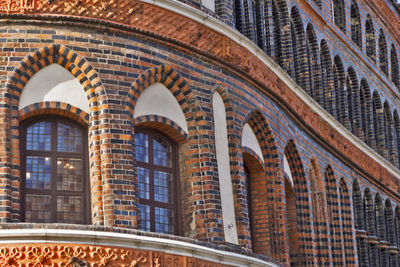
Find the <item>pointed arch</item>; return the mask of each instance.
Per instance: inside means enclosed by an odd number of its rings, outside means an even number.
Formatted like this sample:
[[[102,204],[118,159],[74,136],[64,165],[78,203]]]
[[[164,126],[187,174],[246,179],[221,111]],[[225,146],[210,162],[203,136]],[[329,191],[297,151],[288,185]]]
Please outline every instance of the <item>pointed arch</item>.
[[[350,130],[349,111],[348,102],[348,98],[345,86],[345,73],[344,69],[343,64],[339,56],[334,56],[333,73],[333,77],[335,90],[335,94],[336,100],[335,98],[336,110],[336,119],[345,127]]]
[[[361,139],[363,138],[363,133],[361,121],[360,98],[359,99],[360,92],[357,75],[353,68],[349,66],[347,73],[346,81],[347,93],[347,100],[349,113],[350,125],[351,132]]]
[[[323,108],[327,111],[333,116],[335,117],[336,111],[334,107],[333,102],[335,98],[334,94],[333,85],[332,62],[329,49],[327,44],[325,40],[322,40],[320,45],[321,55],[321,60],[320,58],[321,66],[321,77],[322,93],[323,91],[322,98]]]
[[[319,56],[320,53],[318,43],[314,29],[313,25],[309,23],[307,26],[306,32],[307,36],[306,41],[307,54],[308,58],[309,78],[308,77],[309,84],[308,88],[309,88],[308,94],[322,106],[323,106],[322,101],[323,100],[322,96],[323,94],[321,90],[321,76]]]
[[[384,213],[384,209],[383,205],[382,200],[379,194],[377,193],[375,197],[375,213],[377,229],[377,235],[380,241],[387,241],[387,231]],[[389,263],[388,254],[387,248],[382,248],[381,246],[379,249],[379,266],[388,266]]]
[[[325,185],[321,175],[317,160],[314,156],[311,160],[310,172],[309,176],[310,178],[312,206],[313,208],[313,217],[314,221],[313,223],[315,235],[316,251],[316,260],[317,266],[326,266],[330,265],[330,259],[329,254],[326,253],[326,248],[328,248],[329,244],[327,236],[329,235],[329,231],[326,205]]]
[[[334,23],[344,32],[346,32],[346,21],[345,8],[345,4],[343,0],[334,0],[332,1],[333,7],[333,11]]]
[[[302,214],[291,220],[297,220],[297,228],[291,230],[297,230],[299,235],[304,237],[306,239],[312,240],[312,220],[310,215],[312,211],[310,208],[311,200],[303,165],[299,152],[293,140],[289,140],[288,144],[286,145],[284,155],[288,161],[294,184],[292,189],[295,196],[295,200],[296,214]],[[298,265],[294,266],[306,266],[313,265],[315,260],[315,256],[314,248],[308,248],[302,244],[301,239],[297,244],[295,240],[289,240],[289,250],[291,261],[294,260]],[[290,185],[286,183],[287,189],[289,189]],[[286,221],[290,221],[289,217]],[[293,232],[288,235],[294,234]]]
[[[236,29],[240,31],[241,33],[254,42],[257,43],[256,20],[256,0],[235,0],[234,3],[235,25]]]
[[[379,49],[379,67],[386,76],[388,76],[388,53],[386,39],[382,29],[380,29],[379,42],[378,41]]]
[[[373,110],[373,116],[374,128],[376,144],[376,151],[385,158],[387,158],[387,151],[386,146],[385,131],[383,106],[381,100],[381,99],[377,91],[374,91],[373,94],[372,102]]]
[[[5,193],[1,197],[13,203],[13,207],[2,213],[1,220],[4,222],[19,221],[20,218],[18,194],[11,195],[11,192],[17,192],[20,190],[19,185],[20,172],[19,167],[20,163],[19,142],[19,113],[18,108],[21,94],[25,86],[34,75],[44,68],[52,64],[58,64],[72,74],[79,82],[85,92],[89,103],[89,117],[90,123],[89,132],[90,137],[89,144],[92,148],[93,153],[91,153],[89,158],[90,164],[90,181],[94,184],[102,184],[102,174],[100,170],[101,160],[100,144],[96,141],[100,139],[98,130],[99,125],[98,116],[99,108],[98,103],[99,99],[104,101],[108,98],[102,83],[97,73],[87,60],[65,46],[54,44],[39,49],[27,56],[17,65],[7,81],[5,91],[10,95],[8,104],[11,112],[4,112],[1,124],[2,129],[9,129],[9,132],[5,134],[9,137],[1,149],[7,152],[9,161],[3,162],[4,166],[2,172],[12,178],[6,180],[10,183],[5,186],[13,190],[0,190]],[[92,222],[95,224],[105,225],[101,185],[91,190],[92,214]],[[13,133],[11,135],[11,129],[13,129]]]
[[[344,253],[346,266],[355,266],[356,262],[355,255],[355,250],[353,242],[353,219],[351,207],[351,200],[350,193],[345,181],[342,177],[340,181],[339,191],[340,201],[342,224],[343,237]]]
[[[400,85],[399,74],[400,76],[399,70],[399,66],[397,53],[395,48],[393,44],[392,43],[391,51],[391,55],[390,59],[391,65],[391,79],[395,86],[399,88],[400,90]]]
[[[391,202],[388,198],[385,202],[385,209],[384,213],[386,230],[387,230],[387,240],[390,244],[392,246],[396,246],[396,240],[395,231],[394,226],[395,228],[394,221],[394,216]]]
[[[357,179],[354,179],[353,182],[352,196],[353,202],[354,225],[356,232],[357,254],[358,256],[359,266],[369,266],[368,250],[366,238],[367,234],[366,228],[364,203],[363,202],[362,193]]]
[[[396,109],[393,113],[393,125],[395,136],[394,135],[395,140],[394,140],[396,151],[397,149],[397,156],[398,160],[395,166],[400,166],[400,119],[397,111]],[[399,230],[400,232],[400,229]]]
[[[387,158],[394,166],[398,166],[398,161],[397,148],[395,143],[396,139],[394,131],[394,123],[393,121],[391,109],[387,101],[385,101],[384,106],[384,115],[385,133],[385,137],[387,154]]]
[[[328,165],[325,170],[325,184],[326,188],[328,213],[331,245],[330,243],[330,252],[332,257],[333,265],[336,266],[345,266],[344,261],[344,245],[342,232],[341,225],[341,218],[340,211],[341,207],[339,201],[338,203],[339,195],[338,188],[336,179],[334,175],[332,167]]]
[[[251,185],[250,183],[252,198],[260,200],[252,206],[253,210],[258,209],[258,206],[263,206],[257,212],[260,220],[264,218],[268,221],[266,230],[265,224],[257,226],[254,230],[256,240],[267,240],[262,243],[257,243],[253,250],[281,261],[287,261],[288,259],[285,253],[285,236],[275,234],[280,231],[279,224],[279,219],[277,215],[277,211],[284,210],[284,204],[275,200],[283,198],[282,186],[283,182],[283,177],[278,175],[280,168],[279,154],[272,131],[265,117],[260,110],[254,110],[248,113],[241,128],[247,123],[254,133],[262,152],[264,166],[264,173],[258,174],[250,172]],[[240,181],[234,185],[235,189],[235,204],[239,209],[236,210],[239,219],[237,224],[240,244],[252,245],[248,242],[251,238],[250,227],[249,222],[247,208],[240,204],[240,199],[246,199],[245,191],[245,173],[244,166],[241,167],[239,176],[232,176],[232,179]],[[243,155],[245,164],[252,165],[246,159],[247,155]],[[261,186],[255,186],[255,183],[261,184]]]
[[[308,76],[309,71],[308,66],[309,66],[306,48],[306,41],[303,23],[298,10],[296,7],[292,7],[291,12],[291,24],[292,44],[292,48],[294,63],[294,77],[297,83],[307,92],[309,91],[309,83]]]
[[[351,16],[351,37],[354,43],[355,42],[356,43],[358,47],[362,49],[362,38],[361,25],[360,14],[357,3],[353,0],[351,6],[351,12],[350,10]]]
[[[362,128],[364,136],[364,142],[366,142],[371,148],[376,149],[376,144],[373,120],[372,102],[370,89],[368,83],[365,78],[362,78],[360,88],[360,100],[361,114]]]
[[[377,233],[375,213],[375,203],[371,192],[369,188],[367,188],[364,192],[364,206],[366,218],[366,228],[368,235],[369,236],[377,238]],[[370,266],[379,266],[379,256],[377,244],[372,243],[368,243],[369,258],[369,262]]]
[[[366,52],[368,57],[374,62],[376,62],[376,50],[375,31],[373,22],[371,17],[368,13],[365,25],[365,29],[366,47]]]

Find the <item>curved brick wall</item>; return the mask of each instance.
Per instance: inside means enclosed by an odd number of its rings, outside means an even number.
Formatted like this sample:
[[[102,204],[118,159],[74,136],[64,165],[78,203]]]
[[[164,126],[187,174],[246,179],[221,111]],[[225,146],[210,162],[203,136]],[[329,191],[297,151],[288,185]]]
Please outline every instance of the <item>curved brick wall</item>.
[[[400,84],[396,79],[393,53],[400,56],[400,13],[393,3],[382,1],[358,1],[362,41],[352,40],[351,1],[344,1],[345,24],[335,25],[330,1],[275,1],[279,18],[281,47],[280,54],[261,45],[256,38],[254,25],[238,25],[238,16],[229,11],[246,2],[217,1],[216,14],[194,1],[187,2],[191,7],[172,1],[153,2],[128,0],[112,1],[80,0],[76,1],[14,0],[8,4],[0,3],[0,101],[0,156],[2,163],[0,170],[0,220],[4,223],[21,223],[19,123],[39,115],[50,114],[71,118],[88,128],[90,173],[91,219],[93,225],[137,229],[138,224],[135,157],[133,137],[138,126],[157,129],[179,144],[183,235],[206,243],[225,244],[215,146],[212,99],[214,92],[220,93],[225,105],[229,146],[230,172],[233,186],[238,242],[235,252],[254,253],[268,256],[285,265],[291,262],[300,266],[395,266],[399,265],[400,231],[399,136],[400,122],[398,118]],[[39,103],[18,110],[19,97],[30,78],[43,68],[54,63],[62,66],[78,79],[88,97],[90,113],[85,112],[68,104],[56,101]],[[175,96],[187,121],[188,134],[170,119],[156,115],[133,118],[135,103],[143,91],[153,83],[161,83]],[[264,162],[249,148],[241,146],[242,126],[249,123],[256,136],[264,157]],[[252,195],[256,197],[257,218],[250,218],[243,161],[250,167]],[[376,44],[374,58],[368,55],[365,39],[367,13],[373,21]],[[382,28],[387,48],[387,67],[381,64],[379,40]],[[287,184],[283,167],[284,155],[288,160],[294,184]],[[212,263],[192,263],[189,258],[175,258],[190,266],[213,266]],[[90,247],[87,256],[103,249]],[[232,28],[235,24],[248,38]],[[258,222],[256,227],[250,225],[250,219]],[[45,244],[35,251],[46,251]],[[8,244],[2,251],[12,251]]]

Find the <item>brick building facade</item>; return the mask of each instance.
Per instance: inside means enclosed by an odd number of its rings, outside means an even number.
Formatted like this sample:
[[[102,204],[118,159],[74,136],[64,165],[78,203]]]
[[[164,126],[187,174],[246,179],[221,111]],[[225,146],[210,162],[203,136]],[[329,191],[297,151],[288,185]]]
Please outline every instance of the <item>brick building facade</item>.
[[[153,0],[10,0],[0,2],[0,222],[0,264],[4,266],[400,266],[400,71],[400,6],[391,0],[264,0]]]

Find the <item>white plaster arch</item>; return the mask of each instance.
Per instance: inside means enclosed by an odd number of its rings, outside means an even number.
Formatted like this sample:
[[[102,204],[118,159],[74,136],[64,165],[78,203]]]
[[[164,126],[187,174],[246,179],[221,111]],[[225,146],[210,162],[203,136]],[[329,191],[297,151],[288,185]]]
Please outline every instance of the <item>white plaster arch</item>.
[[[283,162],[284,172],[289,181],[292,186],[294,186],[293,178],[289,163],[285,154],[284,157]]]
[[[186,119],[182,110],[178,102],[171,92],[161,83],[154,83],[145,89],[140,95],[136,103],[134,110],[134,118],[146,115],[157,115],[165,117],[176,123],[188,134],[188,128]]]
[[[242,130],[242,136],[241,143],[243,148],[245,146],[251,148],[261,159],[263,163],[264,161],[264,159],[262,151],[256,136],[254,132],[248,123],[245,123]]]
[[[227,130],[226,113],[224,103],[222,98],[218,92],[215,92],[212,99],[214,120],[215,140],[216,154],[218,169],[218,174],[220,187],[220,191],[222,211],[223,222],[225,238],[225,241],[231,243],[238,244],[238,239],[234,203],[232,182],[230,172],[230,163],[228,141]]]
[[[18,110],[35,103],[50,101],[57,101],[67,103],[79,108],[89,114],[89,103],[85,92],[82,86],[76,78],[68,71],[60,65],[54,63],[45,67],[33,75],[24,88],[20,97]]]

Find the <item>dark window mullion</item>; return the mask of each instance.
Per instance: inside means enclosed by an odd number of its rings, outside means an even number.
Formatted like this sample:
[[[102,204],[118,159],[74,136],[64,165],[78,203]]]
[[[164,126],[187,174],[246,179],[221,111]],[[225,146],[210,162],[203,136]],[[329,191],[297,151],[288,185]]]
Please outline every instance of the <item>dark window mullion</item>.
[[[57,168],[57,122],[53,121],[52,120],[51,135],[51,152],[49,156],[50,156],[51,164],[50,166],[51,170],[51,176],[50,180],[51,188],[51,206],[52,204],[51,210],[52,222],[57,222]]]
[[[150,202],[150,230],[155,233],[155,206],[156,206],[154,202],[155,201],[154,194],[154,171],[153,144],[153,140],[154,136],[153,136],[152,132],[147,132],[148,136],[148,151],[149,159],[148,157],[149,167],[149,178]]]

